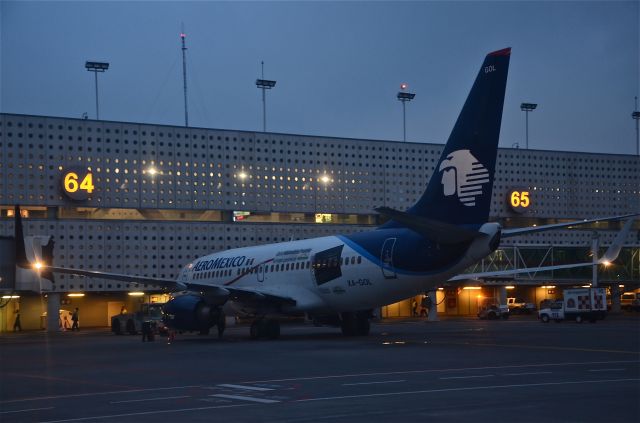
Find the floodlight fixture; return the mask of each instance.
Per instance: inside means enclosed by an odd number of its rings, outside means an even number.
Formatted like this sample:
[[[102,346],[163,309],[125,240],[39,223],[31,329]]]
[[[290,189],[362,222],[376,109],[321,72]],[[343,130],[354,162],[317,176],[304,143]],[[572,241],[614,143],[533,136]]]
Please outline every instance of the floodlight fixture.
[[[104,72],[109,69],[109,63],[105,62],[98,62],[86,61],[85,66],[85,68],[89,71],[100,72]]]
[[[256,81],[256,85],[258,88],[269,89],[275,87],[276,83],[276,81],[271,80],[257,79]]]
[[[406,101],[410,101],[414,98],[416,94],[412,93],[404,92],[398,92],[397,96],[398,100],[405,102]]]
[[[531,103],[521,103],[521,107],[520,105],[522,111],[532,111],[536,109],[538,105],[539,104]]]

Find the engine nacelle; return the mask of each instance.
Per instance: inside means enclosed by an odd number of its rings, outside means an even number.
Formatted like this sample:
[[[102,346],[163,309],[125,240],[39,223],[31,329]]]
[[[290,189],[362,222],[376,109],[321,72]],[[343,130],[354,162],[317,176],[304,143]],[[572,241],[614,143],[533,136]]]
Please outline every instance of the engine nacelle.
[[[195,295],[181,295],[172,299],[164,305],[164,321],[166,325],[177,330],[192,331],[200,331],[207,330],[216,324],[221,312],[219,308],[209,305],[201,296]]]

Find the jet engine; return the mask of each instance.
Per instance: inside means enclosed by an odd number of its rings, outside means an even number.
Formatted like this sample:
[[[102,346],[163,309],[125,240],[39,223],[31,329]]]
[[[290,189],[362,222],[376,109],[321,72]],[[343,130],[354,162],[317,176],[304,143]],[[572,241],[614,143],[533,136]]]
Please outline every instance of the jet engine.
[[[206,332],[213,326],[217,325],[220,320],[224,320],[222,313],[221,308],[208,304],[201,296],[188,294],[175,297],[164,305],[164,321],[166,325],[177,330],[184,331],[195,331]]]

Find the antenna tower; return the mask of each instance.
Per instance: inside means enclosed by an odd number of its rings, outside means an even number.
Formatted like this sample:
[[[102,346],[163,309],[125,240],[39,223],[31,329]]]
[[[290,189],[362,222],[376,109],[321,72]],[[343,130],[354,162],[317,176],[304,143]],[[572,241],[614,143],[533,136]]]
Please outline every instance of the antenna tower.
[[[187,94],[187,85],[186,62],[186,43],[185,38],[186,40],[186,34],[184,30],[184,24],[182,24],[180,36],[181,40],[182,47],[183,69],[183,75],[184,97],[185,121],[185,127],[188,127],[188,115]]]

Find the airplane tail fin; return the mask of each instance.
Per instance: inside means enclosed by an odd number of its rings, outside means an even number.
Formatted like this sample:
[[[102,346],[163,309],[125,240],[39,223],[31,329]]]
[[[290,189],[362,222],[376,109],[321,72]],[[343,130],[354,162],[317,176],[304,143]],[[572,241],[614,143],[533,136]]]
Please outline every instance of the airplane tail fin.
[[[507,48],[490,53],[486,56],[474,83],[426,189],[421,198],[406,213],[450,224],[480,225],[488,221],[491,202],[498,142],[500,130],[508,69],[511,49]]]

